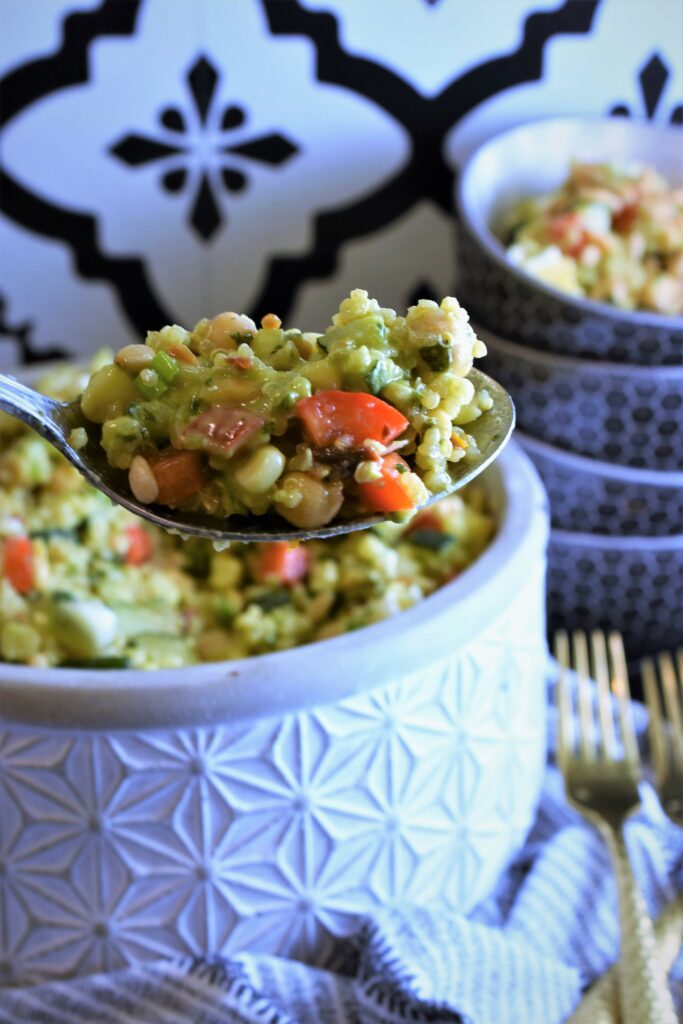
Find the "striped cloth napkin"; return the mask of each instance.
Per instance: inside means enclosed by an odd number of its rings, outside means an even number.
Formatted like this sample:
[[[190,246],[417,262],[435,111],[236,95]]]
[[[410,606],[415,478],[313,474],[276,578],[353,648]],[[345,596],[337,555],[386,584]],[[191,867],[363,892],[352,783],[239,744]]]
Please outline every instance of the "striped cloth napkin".
[[[333,972],[273,957],[244,954],[231,960],[164,962],[76,980],[0,992],[0,1024],[267,1024],[514,1024],[560,1024],[578,1008],[585,991],[617,958],[619,938],[615,887],[606,850],[598,836],[567,806],[551,748],[539,814],[522,852],[503,878],[496,892],[467,919],[437,908],[409,907],[381,912],[363,924],[352,938],[340,941]],[[664,817],[653,790],[643,783],[641,812],[628,825],[628,843],[636,873],[654,916],[683,891],[683,832]],[[679,1007],[683,1005],[683,955],[678,955],[670,979]],[[611,1018],[596,1012],[594,1006],[572,1019],[595,1023]],[[672,960],[680,946],[683,901],[675,923]],[[602,1006],[609,1005],[613,990],[607,978],[602,985]],[[549,733],[554,735],[554,712],[549,710]],[[636,709],[641,728],[645,719],[641,708]]]

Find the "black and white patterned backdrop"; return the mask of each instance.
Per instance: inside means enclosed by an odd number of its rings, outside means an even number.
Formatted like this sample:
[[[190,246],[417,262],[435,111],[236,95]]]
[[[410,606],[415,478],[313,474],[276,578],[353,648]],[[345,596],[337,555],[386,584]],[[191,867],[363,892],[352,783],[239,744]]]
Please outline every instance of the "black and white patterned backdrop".
[[[0,0],[0,117],[2,125],[0,328],[1,367],[124,343],[165,322],[190,323],[228,307],[258,315],[271,311],[306,329],[320,328],[350,287],[366,286],[387,305],[402,306],[415,297],[454,290],[452,195],[457,168],[475,145],[504,126],[549,113],[602,113],[683,123],[683,0]]]

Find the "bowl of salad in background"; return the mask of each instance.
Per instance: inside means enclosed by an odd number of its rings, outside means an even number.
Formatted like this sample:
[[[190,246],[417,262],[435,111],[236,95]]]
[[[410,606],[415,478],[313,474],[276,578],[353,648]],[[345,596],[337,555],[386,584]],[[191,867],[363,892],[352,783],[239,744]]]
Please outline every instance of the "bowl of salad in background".
[[[458,186],[458,257],[461,297],[473,318],[503,336],[549,352],[650,366],[683,364],[683,314],[678,296],[683,285],[683,182],[681,129],[612,118],[563,117],[535,121],[503,132],[480,147],[463,167]],[[594,266],[588,276],[576,273],[577,263],[584,258]]]
[[[30,473],[22,512],[4,482],[3,599],[12,662],[0,664],[0,778],[3,872],[0,878],[0,975],[2,983],[21,984],[178,955],[225,955],[246,950],[276,952],[324,963],[335,935],[347,934],[377,905],[438,902],[464,914],[489,892],[531,825],[542,779],[545,753],[545,552],[549,519],[543,489],[527,457],[513,444],[482,479],[483,515],[495,519],[494,535],[454,566],[450,583],[411,596],[400,565],[444,562],[443,521],[423,521],[401,547],[374,534],[347,540],[360,547],[314,558],[317,586],[301,589],[302,556],[262,564],[262,554],[221,552],[207,559],[172,539],[161,539],[104,503],[99,511],[72,475],[29,448],[14,467]],[[355,604],[390,603],[355,621],[352,597],[332,577],[342,560],[359,588]],[[30,520],[31,488],[42,497],[55,491],[42,522]],[[55,574],[47,608],[31,573]],[[127,641],[116,647],[113,621],[124,606]],[[207,648],[182,646],[193,633],[193,615]],[[322,629],[295,634],[317,614]],[[26,540],[42,546],[27,563]],[[220,647],[232,636],[248,646]],[[173,599],[187,585],[192,601]],[[243,614],[239,628],[223,628]],[[20,597],[29,607],[14,614]]]

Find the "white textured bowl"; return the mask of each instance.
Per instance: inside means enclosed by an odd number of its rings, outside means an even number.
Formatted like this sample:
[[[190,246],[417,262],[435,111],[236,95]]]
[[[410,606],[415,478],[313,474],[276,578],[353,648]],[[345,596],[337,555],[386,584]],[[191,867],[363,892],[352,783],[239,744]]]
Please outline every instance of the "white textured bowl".
[[[566,179],[572,160],[636,162],[656,167],[671,183],[683,183],[683,133],[680,128],[616,118],[563,117],[541,119],[504,131],[482,145],[463,166],[458,185],[459,238],[458,255],[461,300],[473,317],[503,336],[516,339],[534,347],[556,353],[648,365],[683,364],[683,318],[644,311],[626,311],[609,304],[573,297],[535,278],[510,260],[497,232],[501,216],[520,199],[553,191]]]
[[[574,454],[517,431],[516,438],[533,461],[548,492],[553,525],[562,530],[610,535],[669,536],[683,532],[683,471],[668,472],[622,466]]]
[[[241,950],[263,950],[324,962],[333,936],[345,934],[376,906],[434,902],[464,913],[489,892],[531,825],[543,774],[545,739],[544,569],[548,522],[545,494],[529,460],[513,443],[485,477],[500,529],[483,556],[452,583],[400,616],[345,636],[264,657],[168,672],[80,672],[0,666],[0,961],[0,977],[17,984],[179,954],[229,954]]]

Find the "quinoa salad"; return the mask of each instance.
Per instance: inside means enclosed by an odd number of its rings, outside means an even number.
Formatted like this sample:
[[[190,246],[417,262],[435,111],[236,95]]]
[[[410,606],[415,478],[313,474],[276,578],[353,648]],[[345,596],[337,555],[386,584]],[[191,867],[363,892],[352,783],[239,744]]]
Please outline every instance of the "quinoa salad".
[[[93,375],[80,399],[85,418],[102,426],[101,441],[111,466],[127,472],[130,489],[137,501],[219,516],[277,514],[299,529],[316,529],[335,519],[375,513],[405,519],[431,496],[450,489],[449,465],[478,453],[466,426],[493,406],[491,397],[467,378],[475,359],[487,352],[456,299],[421,300],[401,317],[358,289],[343,301],[323,335],[284,328],[275,314],[264,315],[259,329],[250,317],[228,311],[201,321],[191,330],[173,324],[148,333],[144,344],[127,345]],[[76,448],[86,443],[85,430],[79,429],[69,439]]]
[[[361,628],[408,608],[462,572],[488,545],[495,526],[481,488],[474,485],[421,511],[408,523],[387,523],[338,538],[306,543],[235,544],[216,552],[209,541],[182,539],[147,524],[95,491],[57,451],[18,421],[0,413],[0,660],[37,666],[156,669],[179,667],[205,661],[232,659],[288,648]],[[67,401],[80,392],[89,375],[64,367],[42,382],[39,388]],[[98,358],[99,366],[110,366],[109,355]]]
[[[575,163],[566,182],[555,193],[519,202],[508,218],[506,237],[508,256],[513,262],[543,282],[572,295],[609,303],[627,310],[644,310],[671,315],[683,315],[683,185],[671,186],[652,167]]]

